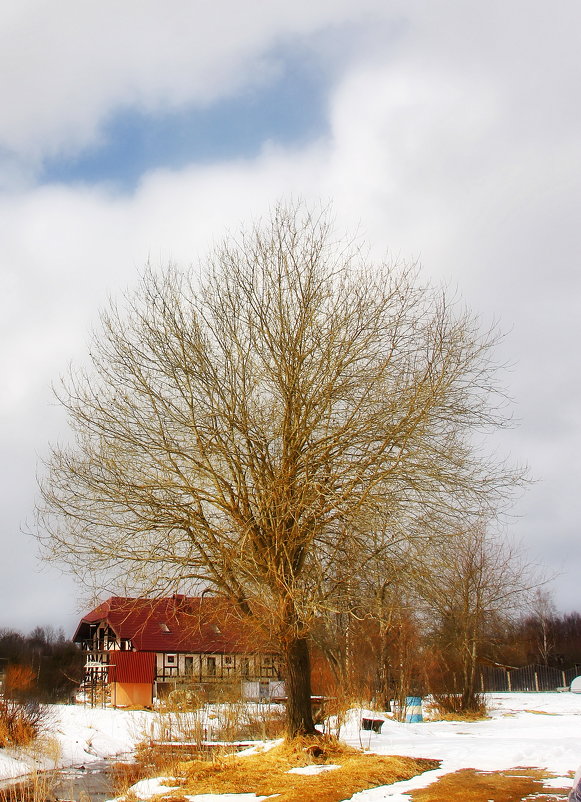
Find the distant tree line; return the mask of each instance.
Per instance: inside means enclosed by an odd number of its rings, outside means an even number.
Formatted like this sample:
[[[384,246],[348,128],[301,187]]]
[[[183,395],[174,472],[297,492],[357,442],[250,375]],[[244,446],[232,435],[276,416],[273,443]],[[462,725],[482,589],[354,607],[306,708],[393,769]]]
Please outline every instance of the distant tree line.
[[[508,657],[514,655],[513,660],[516,665],[522,665],[533,662],[556,668],[566,668],[576,665],[581,665],[581,614],[577,612],[558,614],[556,612],[546,619],[541,619],[534,613],[525,616],[516,624],[512,633],[512,647],[507,647]]]
[[[313,665],[313,691],[336,695],[374,698],[387,704],[390,699],[401,699],[408,694],[454,692],[464,695],[464,705],[469,708],[478,692],[478,683],[472,680],[477,664],[506,666],[514,668],[534,664],[563,669],[581,664],[581,612],[558,613],[546,591],[537,588],[530,596],[520,594],[518,608],[503,604],[492,610],[492,595],[483,611],[471,602],[458,617],[450,612],[456,608],[451,587],[446,597],[447,603],[428,607],[411,589],[421,586],[411,582],[411,573],[418,571],[418,565],[410,563],[397,582],[394,576],[378,597],[378,608],[358,611],[358,616],[334,616],[328,620],[320,619],[316,632]],[[27,635],[8,629],[0,629],[0,659],[6,660],[6,694],[12,698],[50,702],[65,702],[71,699],[82,678],[84,655],[61,631],[48,627],[36,627]],[[465,591],[469,572],[465,571],[463,586]],[[476,585],[482,590],[483,584],[481,576]],[[466,601],[470,596],[465,592],[461,596]],[[474,555],[474,543],[469,553]]]
[[[36,627],[27,636],[10,629],[0,629],[0,658],[6,661],[5,693],[8,697],[21,700],[33,699],[44,702],[62,702],[70,700],[81,680],[84,657],[76,645],[66,638],[62,630],[49,627]]]
[[[409,565],[383,594],[381,612],[361,609],[359,617],[337,619],[334,626],[321,627],[318,633],[318,650],[314,662],[314,688],[319,692],[373,699],[386,707],[392,699],[403,706],[406,696],[431,694],[449,697],[456,711],[476,709],[480,698],[480,671],[482,666],[520,668],[533,664],[562,670],[581,665],[581,612],[558,613],[548,592],[541,587],[526,589],[518,579],[522,564],[513,553],[509,561],[505,546],[498,552],[498,543],[474,533],[468,539],[468,549],[462,549],[462,539],[455,541],[458,551],[456,565],[450,564],[450,575],[438,570],[437,576],[425,573],[427,566]],[[428,582],[412,581],[412,574],[419,571]]]

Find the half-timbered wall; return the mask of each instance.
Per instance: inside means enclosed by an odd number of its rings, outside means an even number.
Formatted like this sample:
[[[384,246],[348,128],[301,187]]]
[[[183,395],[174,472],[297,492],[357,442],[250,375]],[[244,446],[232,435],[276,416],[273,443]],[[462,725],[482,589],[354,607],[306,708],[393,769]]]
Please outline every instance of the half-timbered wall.
[[[278,665],[273,655],[205,654],[157,653],[156,662],[156,670],[157,680],[161,681],[190,679],[194,682],[201,682],[224,681],[246,679],[278,679],[280,674]]]

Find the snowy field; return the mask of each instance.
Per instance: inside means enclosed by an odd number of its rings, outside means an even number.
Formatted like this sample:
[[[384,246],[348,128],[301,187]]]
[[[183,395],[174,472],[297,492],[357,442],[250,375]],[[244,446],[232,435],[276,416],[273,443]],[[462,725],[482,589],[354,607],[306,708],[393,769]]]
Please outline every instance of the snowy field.
[[[570,785],[569,772],[575,771],[581,762],[581,695],[566,693],[490,694],[491,718],[480,722],[426,722],[414,724],[399,723],[386,718],[380,734],[359,730],[360,717],[366,714],[378,719],[383,716],[367,711],[355,711],[341,735],[348,743],[382,754],[397,754],[442,760],[441,768],[405,782],[360,793],[353,798],[360,802],[387,799],[391,802],[410,802],[405,791],[425,786],[444,774],[464,768],[499,770],[520,766],[546,769],[557,777],[555,785]],[[54,706],[51,738],[38,748],[27,752],[4,749],[0,750],[0,777],[14,777],[38,768],[53,768],[56,761],[60,766],[87,765],[102,758],[130,752],[136,743],[150,734],[156,714],[144,712],[94,709],[70,706]],[[252,798],[247,795],[203,796],[204,802],[247,802]],[[149,796],[144,785],[140,799]],[[155,789],[155,782],[146,787]]]
[[[563,693],[512,693],[488,695],[491,718],[480,722],[426,722],[415,724],[403,724],[388,720],[383,724],[381,734],[358,731],[352,726],[344,732],[344,739],[352,745],[359,745],[381,754],[397,754],[438,759],[442,761],[441,768],[401,783],[360,793],[352,798],[358,802],[387,799],[391,802],[410,802],[404,791],[424,787],[443,775],[464,768],[472,768],[486,771],[507,769],[519,766],[546,769],[555,776],[555,787],[572,785],[567,773],[575,771],[581,762],[581,694]]]
[[[32,747],[24,749],[0,749],[0,779],[17,777],[35,770],[52,769],[58,766],[63,767],[85,765],[107,758],[132,752],[137,743],[149,735],[155,714],[144,711],[127,711],[64,705],[49,705],[50,721],[47,734]]]

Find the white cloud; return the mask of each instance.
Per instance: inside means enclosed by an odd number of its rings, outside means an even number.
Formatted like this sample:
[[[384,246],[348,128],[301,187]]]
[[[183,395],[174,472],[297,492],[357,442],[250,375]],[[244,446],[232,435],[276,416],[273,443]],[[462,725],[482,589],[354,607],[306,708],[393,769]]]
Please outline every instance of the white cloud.
[[[295,37],[307,37],[324,28],[363,18],[369,13],[385,14],[381,0],[325,0],[292,2],[251,0],[209,3],[178,0],[166,5],[152,0],[88,3],[64,0],[56,7],[40,0],[4,5],[0,11],[0,97],[7,112],[0,118],[0,145],[27,160],[81,147],[98,140],[101,126],[115,109],[128,106],[150,111],[179,107],[189,103],[208,103],[241,87],[263,82],[277,67],[273,47]]]
[[[66,3],[54,19],[46,4],[32,3],[2,10],[0,59],[18,63],[10,78],[0,69],[0,90],[10,111],[0,123],[0,139],[24,155],[88,141],[116,103],[140,102],[144,107],[206,99],[259,78],[259,67],[278,36],[305,35],[333,22],[382,18],[401,23],[398,38],[364,52],[357,45],[329,100],[330,137],[294,151],[266,143],[258,158],[147,174],[133,195],[120,195],[106,187],[27,187],[0,194],[0,368],[4,379],[0,401],[0,421],[11,443],[2,506],[12,517],[4,529],[14,540],[13,553],[26,553],[17,536],[18,520],[28,517],[33,491],[32,458],[63,425],[58,413],[49,406],[48,384],[80,353],[106,295],[132,285],[145,261],[193,263],[224,230],[263,213],[282,194],[334,200],[339,225],[363,230],[377,255],[420,256],[428,275],[450,282],[487,321],[496,315],[509,334],[499,356],[515,364],[506,378],[522,424],[500,440],[539,480],[520,503],[517,527],[531,546],[555,564],[555,544],[575,555],[579,518],[577,455],[581,449],[578,356],[581,287],[576,261],[580,251],[581,121],[574,98],[581,78],[575,43],[581,14],[573,4],[563,3],[545,19],[545,4],[386,3],[214,4],[195,20],[179,2],[176,18],[156,3],[91,6]],[[580,557],[575,557],[574,571],[560,580],[560,603],[574,606]],[[28,35],[31,63],[22,65],[17,45]],[[39,105],[27,104],[26,85]],[[230,26],[220,28],[228,10]]]

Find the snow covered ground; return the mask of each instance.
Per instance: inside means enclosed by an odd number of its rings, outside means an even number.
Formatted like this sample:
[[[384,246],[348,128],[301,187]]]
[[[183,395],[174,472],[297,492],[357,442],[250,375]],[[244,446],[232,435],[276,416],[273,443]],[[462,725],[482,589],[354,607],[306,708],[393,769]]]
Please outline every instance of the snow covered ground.
[[[480,722],[426,722],[415,724],[403,724],[389,720],[383,724],[381,734],[360,731],[353,720],[342,735],[351,745],[359,745],[381,754],[398,754],[442,760],[441,768],[393,786],[362,792],[353,798],[359,802],[387,799],[391,802],[410,802],[405,791],[426,786],[442,775],[466,768],[490,771],[522,766],[546,769],[556,777],[555,786],[571,786],[571,780],[567,775],[581,764],[581,695],[569,693],[490,694],[491,718]]]
[[[49,725],[46,733],[34,746],[24,749],[0,749],[0,779],[17,777],[36,770],[51,769],[57,767],[86,765],[105,758],[130,752],[134,749],[135,744],[147,737],[153,724],[155,714],[144,711],[128,711],[64,705],[49,705]]]
[[[572,784],[567,775],[581,764],[581,694],[559,693],[490,695],[491,719],[478,722],[427,722],[406,725],[386,718],[380,734],[359,730],[360,716],[382,717],[369,711],[354,711],[341,735],[348,743],[382,754],[396,754],[434,758],[442,761],[441,768],[405,782],[360,793],[353,798],[360,802],[388,799],[392,802],[410,802],[405,791],[425,786],[443,774],[463,768],[498,770],[519,766],[544,768],[560,779],[557,783],[563,786]],[[136,743],[150,733],[156,714],[145,712],[95,709],[70,706],[54,706],[52,735],[58,744],[58,765],[86,765],[93,761],[130,751]],[[54,742],[41,749],[26,752],[0,749],[0,777],[14,777],[34,769],[54,766],[56,749]],[[204,802],[226,802],[225,796],[203,795]],[[248,802],[249,795],[229,795],[228,802]],[[148,798],[146,792],[138,798]]]

